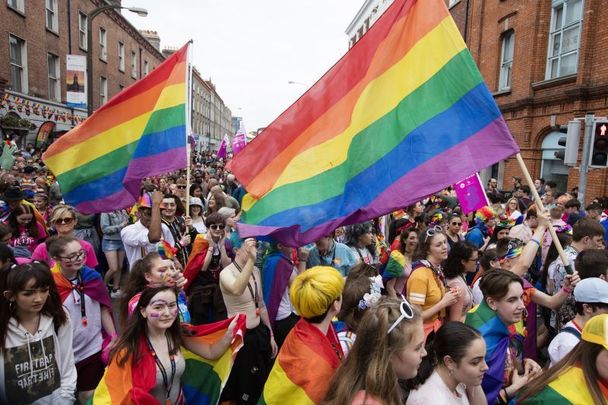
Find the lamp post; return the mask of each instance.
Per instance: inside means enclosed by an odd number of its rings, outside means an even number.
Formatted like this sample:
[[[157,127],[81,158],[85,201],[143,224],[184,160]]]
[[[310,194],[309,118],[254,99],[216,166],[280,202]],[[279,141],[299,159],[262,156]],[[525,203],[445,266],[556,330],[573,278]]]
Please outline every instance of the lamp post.
[[[93,79],[93,54],[92,23],[93,19],[98,15],[110,9],[125,9],[134,13],[142,17],[146,17],[148,13],[147,9],[136,7],[124,7],[117,5],[104,5],[95,9],[87,15],[87,111],[89,117],[93,112],[93,93],[92,89]]]

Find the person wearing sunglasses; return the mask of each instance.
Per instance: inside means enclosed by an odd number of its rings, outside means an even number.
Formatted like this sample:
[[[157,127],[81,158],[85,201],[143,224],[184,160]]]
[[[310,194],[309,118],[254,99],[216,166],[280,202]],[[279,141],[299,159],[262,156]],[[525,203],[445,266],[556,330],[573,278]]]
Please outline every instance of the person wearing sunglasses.
[[[175,241],[169,228],[161,222],[161,211],[164,207],[163,202],[163,194],[159,191],[155,191],[151,193],[144,192],[140,198],[137,205],[137,216],[138,220],[133,224],[129,225],[122,229],[121,236],[130,268],[140,259],[148,253],[157,252],[159,242],[163,241],[173,247],[175,246]]]
[[[76,223],[76,210],[71,206],[63,204],[59,204],[54,207],[50,216],[50,223],[56,231],[58,235],[65,236],[75,237],[74,230]],[[34,250],[31,257],[32,261],[43,261],[48,263],[52,268],[54,261],[48,252],[48,248],[47,243],[40,243]],[[94,269],[98,264],[94,249],[90,243],[82,239],[79,239],[82,250],[86,251],[85,264],[86,266]]]
[[[231,242],[225,235],[226,221],[220,213],[214,212],[207,217],[205,223],[208,231],[205,235],[199,234],[195,239],[190,257],[184,271],[184,277],[188,280],[184,288],[189,298],[189,307],[192,323],[196,325],[226,319],[227,314],[224,302],[219,286],[219,277],[222,270],[233,262],[234,255]]]
[[[448,256],[448,246],[447,239],[440,225],[421,232],[416,253],[414,257],[413,270],[407,282],[406,289],[408,302],[421,306],[425,333],[425,338],[431,332],[439,329],[446,317],[448,307],[456,303],[460,292],[446,288],[446,283],[441,264]]]
[[[424,334],[420,310],[402,298],[383,297],[374,305],[365,312],[357,329],[357,338],[347,358],[340,366],[333,377],[323,403],[327,405],[362,404],[402,405],[404,401],[398,380],[409,380],[416,376],[426,352],[424,345]]]
[[[188,216],[184,216],[185,209],[179,197],[174,195],[166,194],[163,199],[163,204],[164,208],[161,209],[161,219],[163,224],[167,226],[171,233],[175,242],[175,247],[177,250],[175,254],[176,258],[183,268],[187,263],[191,246],[191,241],[195,239],[198,232],[192,225],[192,219]]]
[[[448,221],[448,225],[446,231],[447,240],[450,250],[456,243],[464,240],[464,237],[462,233],[463,221],[462,217],[458,214],[452,214]]]

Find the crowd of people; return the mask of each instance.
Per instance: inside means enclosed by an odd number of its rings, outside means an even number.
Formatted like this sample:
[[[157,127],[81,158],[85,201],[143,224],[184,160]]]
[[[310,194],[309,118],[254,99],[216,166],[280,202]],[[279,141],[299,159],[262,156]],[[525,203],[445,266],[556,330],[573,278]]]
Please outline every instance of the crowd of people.
[[[245,314],[244,344],[237,354],[219,401],[229,404],[391,404],[550,404],[559,403],[608,404],[608,198],[599,198],[583,209],[574,191],[559,194],[556,184],[538,179],[535,185],[547,210],[542,212],[533,202],[529,188],[515,177],[511,191],[498,190],[496,179],[488,181],[489,206],[464,214],[452,189],[448,188],[380,219],[339,227],[308,246],[291,247],[269,237],[242,239],[237,230],[245,189],[214,155],[202,154],[192,159],[190,184],[184,170],[143,180],[139,201],[129,208],[89,216],[64,203],[59,185],[32,147],[14,154],[14,161],[0,176],[0,403],[72,404],[101,403],[95,395],[107,369],[141,365],[153,376],[143,390],[159,404],[181,404],[185,402],[181,381],[186,370],[183,349],[210,360],[219,358],[231,346],[236,320],[215,344],[196,344],[186,333],[187,325],[204,325]],[[553,227],[571,265],[562,262],[548,229]]]

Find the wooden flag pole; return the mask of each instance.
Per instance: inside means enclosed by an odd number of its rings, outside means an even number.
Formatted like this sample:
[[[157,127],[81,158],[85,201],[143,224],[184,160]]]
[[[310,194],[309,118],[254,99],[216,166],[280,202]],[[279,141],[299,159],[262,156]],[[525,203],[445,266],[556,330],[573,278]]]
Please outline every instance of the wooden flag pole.
[[[545,208],[543,204],[529,172],[521,155],[521,153],[517,153],[516,156],[517,161],[522,171],[526,181],[529,186],[535,201],[539,214],[545,212]],[[555,246],[568,274],[573,274],[573,269],[569,260],[565,253],[561,244],[558,238],[554,227],[550,224],[548,228],[549,233],[552,237],[553,242]]]

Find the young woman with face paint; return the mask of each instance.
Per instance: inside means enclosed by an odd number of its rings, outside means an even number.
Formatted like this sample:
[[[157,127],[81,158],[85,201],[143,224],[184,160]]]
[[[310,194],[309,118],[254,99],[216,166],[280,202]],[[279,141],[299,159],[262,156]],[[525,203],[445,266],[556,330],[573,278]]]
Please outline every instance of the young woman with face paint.
[[[134,394],[143,403],[182,404],[184,400],[181,384],[181,379],[185,369],[185,360],[181,350],[182,346],[201,357],[212,360],[219,358],[229,348],[236,323],[236,318],[231,323],[223,338],[213,345],[199,342],[182,336],[178,312],[177,293],[174,288],[166,286],[144,289],[132,315],[129,320],[112,353],[107,375],[130,364],[134,377],[136,373],[144,378],[132,378],[133,388],[125,394],[125,400],[132,400]]]

